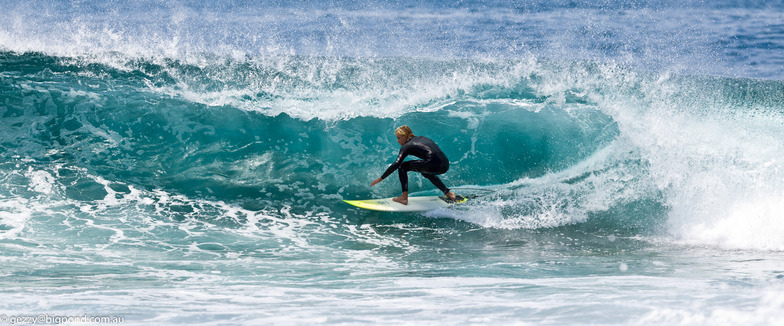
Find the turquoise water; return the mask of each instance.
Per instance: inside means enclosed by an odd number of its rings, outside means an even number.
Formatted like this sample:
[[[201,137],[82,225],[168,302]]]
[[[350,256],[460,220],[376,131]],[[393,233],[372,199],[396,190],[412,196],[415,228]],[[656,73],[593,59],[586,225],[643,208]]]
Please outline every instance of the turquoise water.
[[[784,69],[784,9],[778,3],[540,2],[512,5],[501,2],[250,3],[142,2],[131,4],[45,1],[4,5],[0,20],[0,300],[0,325],[20,316],[122,316],[128,324],[305,324],[774,325],[784,323],[784,223],[780,212],[784,205]],[[353,208],[341,200],[398,196],[399,185],[394,177],[370,188],[399,150],[392,131],[402,123],[437,142],[453,163],[443,180],[460,194],[482,195],[461,206],[418,214],[377,213]],[[411,175],[412,195],[437,194],[426,179]]]

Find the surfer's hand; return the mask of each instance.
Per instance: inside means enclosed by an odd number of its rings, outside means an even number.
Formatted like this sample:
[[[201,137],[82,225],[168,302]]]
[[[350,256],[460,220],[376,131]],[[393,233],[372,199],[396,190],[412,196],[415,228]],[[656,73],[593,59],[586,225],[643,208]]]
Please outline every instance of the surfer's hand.
[[[382,178],[377,178],[379,179],[374,180],[371,184],[370,186],[372,187],[373,186],[377,184],[383,180]]]

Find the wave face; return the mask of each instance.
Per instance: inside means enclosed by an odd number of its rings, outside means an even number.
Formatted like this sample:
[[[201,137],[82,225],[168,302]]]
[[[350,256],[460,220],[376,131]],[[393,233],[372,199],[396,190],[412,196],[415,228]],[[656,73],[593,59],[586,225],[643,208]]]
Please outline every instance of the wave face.
[[[537,1],[514,5],[503,2],[288,2],[271,5],[250,2],[142,1],[129,4],[51,1],[3,2],[0,17],[0,243],[7,266],[0,269],[0,286],[10,298],[0,309],[15,310],[31,307],[81,313],[92,303],[128,312],[144,320],[190,322],[236,310],[238,323],[285,322],[286,307],[260,317],[254,305],[299,302],[314,309],[299,312],[297,322],[335,323],[437,321],[465,322],[464,315],[442,311],[442,304],[467,305],[478,292],[483,294],[475,310],[485,313],[487,323],[550,316],[565,324],[581,323],[595,311],[625,309],[629,318],[598,321],[609,324],[764,323],[781,317],[779,252],[784,251],[784,127],[784,32],[780,4],[740,4],[733,2]],[[394,176],[375,187],[368,186],[392,162],[399,148],[392,131],[403,124],[436,141],[452,162],[442,180],[459,193],[482,195],[462,206],[421,214],[377,214],[351,208],[340,200],[397,196],[400,188]],[[354,319],[340,319],[356,311],[336,308],[326,301],[361,307],[368,295],[384,298]],[[437,194],[426,179],[411,175],[413,195]],[[563,293],[588,298],[589,307],[574,309],[558,297]],[[167,304],[148,312],[149,301],[173,299],[192,309],[190,314]],[[13,289],[31,280],[41,283],[31,297]],[[507,296],[520,304],[498,312]],[[696,300],[717,310],[684,307]],[[379,320],[377,316],[406,315],[414,319]],[[398,300],[422,292],[423,302]],[[323,290],[323,298],[307,292],[310,286]],[[738,308],[737,295],[754,312]],[[64,302],[80,294],[84,301]],[[628,308],[626,301],[648,309]],[[530,302],[548,302],[546,309]]]
[[[498,192],[479,204],[451,212],[456,217],[488,227],[523,228],[553,227],[588,221],[591,216],[610,214],[609,223],[663,227],[684,240],[736,248],[783,249],[776,216],[782,178],[779,161],[782,82],[640,72],[617,65],[576,61],[568,62],[536,59],[500,60],[349,59],[310,57],[216,59],[200,66],[172,59],[165,63],[123,58],[125,66],[116,67],[41,54],[5,53],[3,149],[8,175],[46,175],[44,189],[63,189],[64,199],[102,201],[109,193],[96,178],[128,187],[279,208],[287,205],[307,211],[317,206],[345,212],[338,199],[390,195],[396,192],[395,181],[370,190],[367,185],[383,171],[397,151],[391,130],[402,123],[439,142],[452,161],[452,168],[445,178],[453,186],[474,185]],[[431,190],[417,178],[416,190]],[[748,229],[741,236],[736,228]]]

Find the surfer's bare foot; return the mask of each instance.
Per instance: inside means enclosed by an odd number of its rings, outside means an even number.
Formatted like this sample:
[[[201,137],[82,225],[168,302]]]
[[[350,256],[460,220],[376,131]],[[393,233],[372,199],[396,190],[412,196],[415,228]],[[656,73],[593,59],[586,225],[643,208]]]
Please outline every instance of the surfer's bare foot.
[[[446,197],[449,199],[454,201],[458,199],[456,197],[454,193],[455,192],[450,192],[446,194]]]
[[[392,200],[396,202],[400,203],[404,205],[407,205],[408,201],[408,197],[406,192],[402,196],[393,198]]]

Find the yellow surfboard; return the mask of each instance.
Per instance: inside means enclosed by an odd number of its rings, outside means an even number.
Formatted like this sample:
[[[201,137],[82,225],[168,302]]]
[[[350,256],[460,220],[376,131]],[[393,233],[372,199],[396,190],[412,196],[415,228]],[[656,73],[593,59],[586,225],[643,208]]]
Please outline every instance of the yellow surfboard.
[[[345,200],[343,201],[356,207],[370,210],[392,212],[418,212],[434,210],[440,208],[445,208],[458,203],[463,203],[469,199],[461,196],[456,196],[457,200],[453,201],[443,196],[421,196],[419,197],[409,197],[407,206],[394,201],[390,198],[361,200]]]

